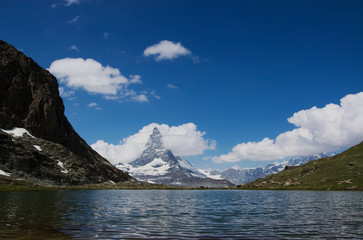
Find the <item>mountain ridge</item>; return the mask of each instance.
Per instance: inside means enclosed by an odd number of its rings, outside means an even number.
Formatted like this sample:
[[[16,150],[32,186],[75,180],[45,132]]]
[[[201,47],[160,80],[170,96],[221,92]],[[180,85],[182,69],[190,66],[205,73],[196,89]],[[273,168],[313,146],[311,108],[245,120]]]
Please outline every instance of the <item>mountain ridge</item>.
[[[268,176],[272,174],[275,174],[285,169],[286,166],[298,166],[306,163],[313,160],[325,157],[332,156],[326,153],[320,153],[315,155],[305,156],[301,156],[292,158],[285,161],[273,164],[269,164],[264,167],[250,168],[239,169],[231,168],[227,169],[223,171],[214,170],[208,171],[210,170],[199,170],[204,174],[211,178],[220,179],[226,179],[236,185],[242,184],[254,181],[254,180]]]

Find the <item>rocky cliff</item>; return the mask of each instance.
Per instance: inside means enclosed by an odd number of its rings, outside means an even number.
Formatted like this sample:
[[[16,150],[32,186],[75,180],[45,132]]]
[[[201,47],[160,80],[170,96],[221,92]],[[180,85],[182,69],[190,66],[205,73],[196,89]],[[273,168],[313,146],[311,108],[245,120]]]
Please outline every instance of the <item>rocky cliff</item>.
[[[26,56],[9,44],[0,40],[0,129],[9,130],[16,127],[26,129],[34,138],[26,135],[20,138],[0,130],[0,169],[15,173],[19,176],[33,177],[48,180],[52,182],[64,184],[77,184],[105,182],[110,180],[116,182],[130,180],[130,176],[114,167],[91,148],[87,144],[75,131],[65,116],[63,102],[58,91],[58,84],[56,78],[46,70],[42,68],[30,58]],[[33,139],[38,139],[40,145],[49,145],[48,150],[34,152],[34,147],[29,149],[29,145],[36,145]],[[57,174],[61,172],[58,163],[60,157],[69,169],[67,174],[63,173],[59,178]],[[23,168],[25,163],[20,162],[26,158],[31,162],[31,167]],[[42,166],[44,172],[38,170]],[[53,170],[58,173],[53,174]]]

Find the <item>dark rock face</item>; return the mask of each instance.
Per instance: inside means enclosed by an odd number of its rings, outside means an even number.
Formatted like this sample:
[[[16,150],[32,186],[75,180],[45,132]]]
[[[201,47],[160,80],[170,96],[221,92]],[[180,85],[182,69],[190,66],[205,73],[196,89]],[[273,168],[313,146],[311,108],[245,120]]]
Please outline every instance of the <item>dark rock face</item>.
[[[85,169],[101,169],[97,173],[99,177],[90,176],[86,176],[83,183],[97,183],[110,180],[117,181],[122,181],[131,179],[131,177],[110,165],[108,161],[96,153],[75,131],[65,116],[63,102],[59,94],[57,81],[55,77],[32,60],[9,44],[0,40],[0,129],[12,129],[13,127],[26,128],[32,135],[36,137],[58,145],[57,146],[65,148],[80,159],[84,159],[83,169],[88,175],[97,174]],[[5,155],[1,153],[1,163],[8,161]],[[52,180],[51,175],[45,178]],[[114,176],[110,179],[110,173]],[[2,147],[1,151],[5,151]],[[68,183],[76,183],[71,181]]]

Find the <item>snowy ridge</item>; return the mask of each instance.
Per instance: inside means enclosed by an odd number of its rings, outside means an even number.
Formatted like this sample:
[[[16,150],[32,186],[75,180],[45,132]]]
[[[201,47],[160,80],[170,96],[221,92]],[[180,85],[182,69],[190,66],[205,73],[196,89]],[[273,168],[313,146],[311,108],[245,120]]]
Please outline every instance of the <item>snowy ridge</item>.
[[[217,171],[209,169],[204,170],[202,169],[198,169],[198,171],[202,173],[204,175],[209,178],[216,179],[224,179]]]
[[[131,175],[140,176],[138,175],[158,176],[165,175],[171,167],[168,163],[164,161],[160,158],[154,158],[151,162],[146,164],[142,166],[134,166],[130,164],[120,164],[116,165],[117,168],[121,170],[129,172]]]
[[[299,166],[304,164],[310,161],[322,158],[332,156],[326,153],[322,153],[309,156],[303,156],[295,157],[285,161],[276,163],[274,164],[270,164],[264,167],[239,169],[231,168],[223,171],[211,170],[207,170],[197,169],[205,175],[210,178],[219,179],[226,179],[236,185],[254,181],[256,179],[265,177],[269,175],[277,173],[285,169],[286,166]]]

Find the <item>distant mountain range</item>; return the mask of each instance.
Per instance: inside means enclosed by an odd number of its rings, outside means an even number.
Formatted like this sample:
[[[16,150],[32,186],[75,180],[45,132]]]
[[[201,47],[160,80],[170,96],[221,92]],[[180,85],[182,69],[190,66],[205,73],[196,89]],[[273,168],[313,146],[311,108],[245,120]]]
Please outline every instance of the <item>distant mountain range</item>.
[[[319,159],[311,161],[301,166],[289,167],[280,172],[241,186],[242,189],[283,189],[328,190],[363,190],[363,141],[360,144],[356,145],[345,151],[334,156]]]
[[[219,179],[225,179],[236,185],[242,184],[255,181],[256,179],[263,178],[269,175],[278,173],[285,169],[286,166],[299,166],[304,164],[310,161],[317,159],[332,156],[325,153],[321,153],[316,155],[295,157],[283,162],[274,164],[270,164],[263,168],[261,167],[253,168],[239,169],[231,168],[223,171],[211,170],[203,170],[199,169],[199,173],[200,172],[210,178]]]
[[[154,128],[142,154],[139,158],[127,164],[120,163],[116,165],[117,168],[129,172],[130,175],[141,181],[146,181],[151,183],[164,184],[175,186],[200,187],[209,187],[224,188],[234,186],[230,182],[224,179],[212,179],[207,177],[195,168],[186,160],[173,154],[170,150],[164,148],[162,144],[162,136],[157,128]]]

